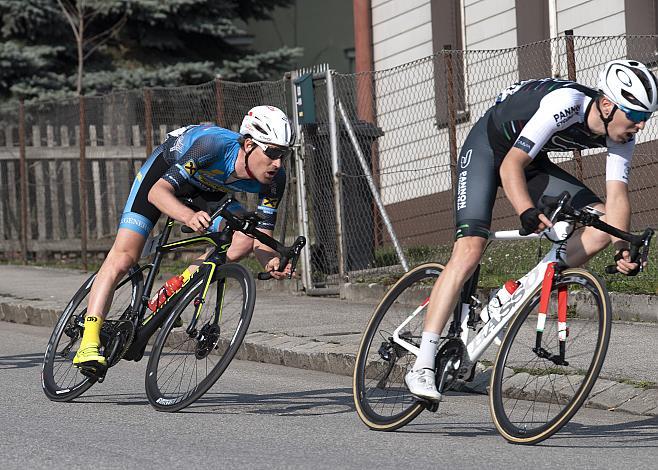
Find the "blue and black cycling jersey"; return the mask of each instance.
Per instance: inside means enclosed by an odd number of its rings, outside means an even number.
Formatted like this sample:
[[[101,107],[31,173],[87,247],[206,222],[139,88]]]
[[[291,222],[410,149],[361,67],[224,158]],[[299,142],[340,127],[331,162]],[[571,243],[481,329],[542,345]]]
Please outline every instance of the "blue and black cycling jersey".
[[[263,221],[258,223],[259,228],[273,230],[275,225],[277,209],[285,188],[286,178],[285,171],[281,169],[270,184],[263,184],[253,179],[240,179],[235,176],[235,165],[241,145],[240,141],[241,135],[221,127],[200,125],[188,127],[172,132],[167,140],[156,148],[139,171],[135,179],[118,228],[127,228],[145,236],[149,234],[161,214],[159,210],[148,201],[148,192],[158,179],[163,178],[173,186],[177,195],[188,195],[192,189],[197,193],[213,193],[216,200],[216,195],[232,192],[258,193],[260,197],[257,213]],[[214,221],[212,229],[216,231],[222,219]]]

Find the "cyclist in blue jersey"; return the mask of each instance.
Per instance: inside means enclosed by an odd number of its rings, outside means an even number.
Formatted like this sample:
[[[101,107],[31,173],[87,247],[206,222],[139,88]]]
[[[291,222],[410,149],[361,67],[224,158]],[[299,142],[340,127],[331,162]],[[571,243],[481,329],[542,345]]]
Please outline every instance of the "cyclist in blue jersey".
[[[658,107],[658,88],[655,76],[640,62],[629,60],[615,60],[606,64],[600,73],[597,91],[571,81],[554,79],[530,80],[512,85],[497,97],[496,102],[475,125],[464,142],[457,165],[458,182],[455,200],[456,239],[449,262],[433,287],[424,324],[419,354],[412,368],[405,376],[405,382],[411,393],[426,400],[437,401],[442,397],[435,385],[435,361],[441,333],[454,308],[461,288],[477,267],[488,240],[494,202],[498,186],[502,186],[526,233],[539,232],[552,225],[547,217],[535,207],[543,195],[556,196],[565,191],[570,193],[572,207],[581,209],[588,205],[605,214],[602,218],[608,223],[625,231],[629,230],[631,213],[628,192],[628,178],[635,142],[635,136]],[[607,147],[605,204],[580,181],[550,161],[546,152],[589,149]],[[579,266],[612,242],[617,250],[614,258],[619,272],[629,275],[638,273],[639,265],[631,261],[627,243],[592,227],[588,227],[572,236],[567,246],[566,261],[570,266]]]
[[[280,109],[269,106],[256,106],[243,118],[239,134],[217,126],[193,125],[171,132],[166,141],[155,149],[137,174],[121,218],[115,241],[97,274],[90,292],[83,337],[73,362],[78,367],[96,368],[106,365],[106,359],[99,351],[99,332],[112,300],[111,296],[119,280],[139,259],[147,238],[162,212],[200,233],[218,229],[219,219],[210,228],[210,215],[204,210],[195,211],[182,203],[177,197],[195,194],[208,199],[216,199],[228,192],[258,193],[261,199],[256,212],[262,220],[257,224],[260,230],[271,236],[275,225],[277,208],[285,187],[286,175],[281,165],[282,158],[290,153],[295,137],[289,119]],[[280,274],[278,253],[258,241],[236,231],[227,255],[229,261],[239,260],[252,252],[265,269],[276,279],[283,279],[289,273],[290,267]]]

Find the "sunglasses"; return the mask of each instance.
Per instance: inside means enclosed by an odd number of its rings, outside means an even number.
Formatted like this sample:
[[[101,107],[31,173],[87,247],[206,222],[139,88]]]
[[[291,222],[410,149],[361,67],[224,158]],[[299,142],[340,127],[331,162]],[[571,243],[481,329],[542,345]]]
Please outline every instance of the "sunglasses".
[[[287,156],[291,153],[291,149],[287,147],[283,147],[265,144],[258,141],[252,139],[254,143],[260,147],[263,151],[266,156],[273,160],[277,160],[283,158]]]
[[[626,108],[620,105],[617,105],[619,109],[623,111],[629,120],[635,123],[639,123],[647,121],[651,117],[652,113],[643,111],[633,110]]]

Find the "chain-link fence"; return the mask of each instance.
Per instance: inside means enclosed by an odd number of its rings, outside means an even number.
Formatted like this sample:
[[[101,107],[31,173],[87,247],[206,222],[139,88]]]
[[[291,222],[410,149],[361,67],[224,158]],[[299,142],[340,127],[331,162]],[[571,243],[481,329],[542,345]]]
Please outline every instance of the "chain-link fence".
[[[291,236],[304,232],[309,238],[305,287],[332,285],[365,273],[382,273],[401,268],[395,239],[411,266],[430,259],[447,259],[453,236],[453,192],[457,153],[473,124],[492,105],[498,92],[519,80],[551,76],[575,80],[594,88],[600,65],[614,58],[635,58],[656,69],[657,36],[599,37],[564,37],[516,48],[490,51],[447,51],[388,70],[346,75],[317,71],[312,75],[314,120],[299,119],[301,134],[295,160],[285,164],[289,179],[277,230]],[[293,75],[281,81],[241,84],[216,80],[199,86],[131,91],[84,99],[84,109],[78,99],[0,108],[0,250],[5,257],[85,250],[102,253],[109,248],[133,178],[147,155],[174,128],[193,123],[212,122],[236,131],[245,112],[257,103],[278,106],[297,119],[306,104],[291,96]],[[638,137],[630,183],[634,230],[658,224],[656,189],[658,128],[652,119]],[[549,154],[551,159],[582,180],[598,194],[605,195],[605,154],[598,149]],[[493,229],[517,228],[518,220],[501,191],[495,208]],[[446,248],[437,255],[437,246]]]
[[[493,103],[499,92],[517,81],[530,78],[555,77],[574,80],[595,88],[600,67],[611,59],[632,58],[642,61],[656,71],[657,38],[653,36],[613,37],[565,37],[511,49],[484,51],[447,51],[388,70],[354,75],[334,75],[329,82],[322,74],[315,77],[315,99],[317,123],[304,125],[306,182],[314,257],[313,278],[318,282],[335,283],[401,268],[389,231],[374,199],[379,196],[410,265],[438,258],[447,259],[454,234],[453,193],[456,156],[470,129]],[[638,136],[630,183],[630,193],[633,210],[632,229],[638,230],[658,223],[658,202],[655,197],[658,160],[656,144],[658,129],[653,119]],[[583,181],[597,194],[605,196],[605,153],[599,149],[548,154],[552,160]],[[494,212],[493,230],[518,228],[518,218],[500,189]],[[344,105],[348,119],[343,121],[337,111],[335,121],[338,159],[338,176],[333,179],[330,107]],[[359,143],[355,147],[348,135],[347,122],[352,126]],[[377,187],[377,194],[373,194],[366,182],[369,171]],[[327,99],[327,88],[332,83],[335,103]],[[365,161],[358,161],[359,146]],[[368,171],[361,169],[364,162]]]

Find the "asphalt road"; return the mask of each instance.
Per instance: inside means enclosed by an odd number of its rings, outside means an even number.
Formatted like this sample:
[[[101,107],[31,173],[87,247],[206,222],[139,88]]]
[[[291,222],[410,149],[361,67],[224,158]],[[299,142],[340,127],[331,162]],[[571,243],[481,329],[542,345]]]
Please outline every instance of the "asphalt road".
[[[580,411],[562,432],[538,446],[524,447],[507,444],[494,430],[484,395],[448,395],[438,414],[425,413],[397,433],[380,433],[366,430],[353,410],[350,378],[285,367],[236,361],[199,404],[177,414],[157,413],[146,401],[143,376],[146,363],[121,363],[110,371],[105,383],[96,385],[74,403],[54,403],[47,400],[40,387],[40,361],[49,332],[48,328],[0,323],[0,469],[147,468],[414,468],[556,468],[624,468],[654,468],[658,453],[658,419],[590,409]]]

